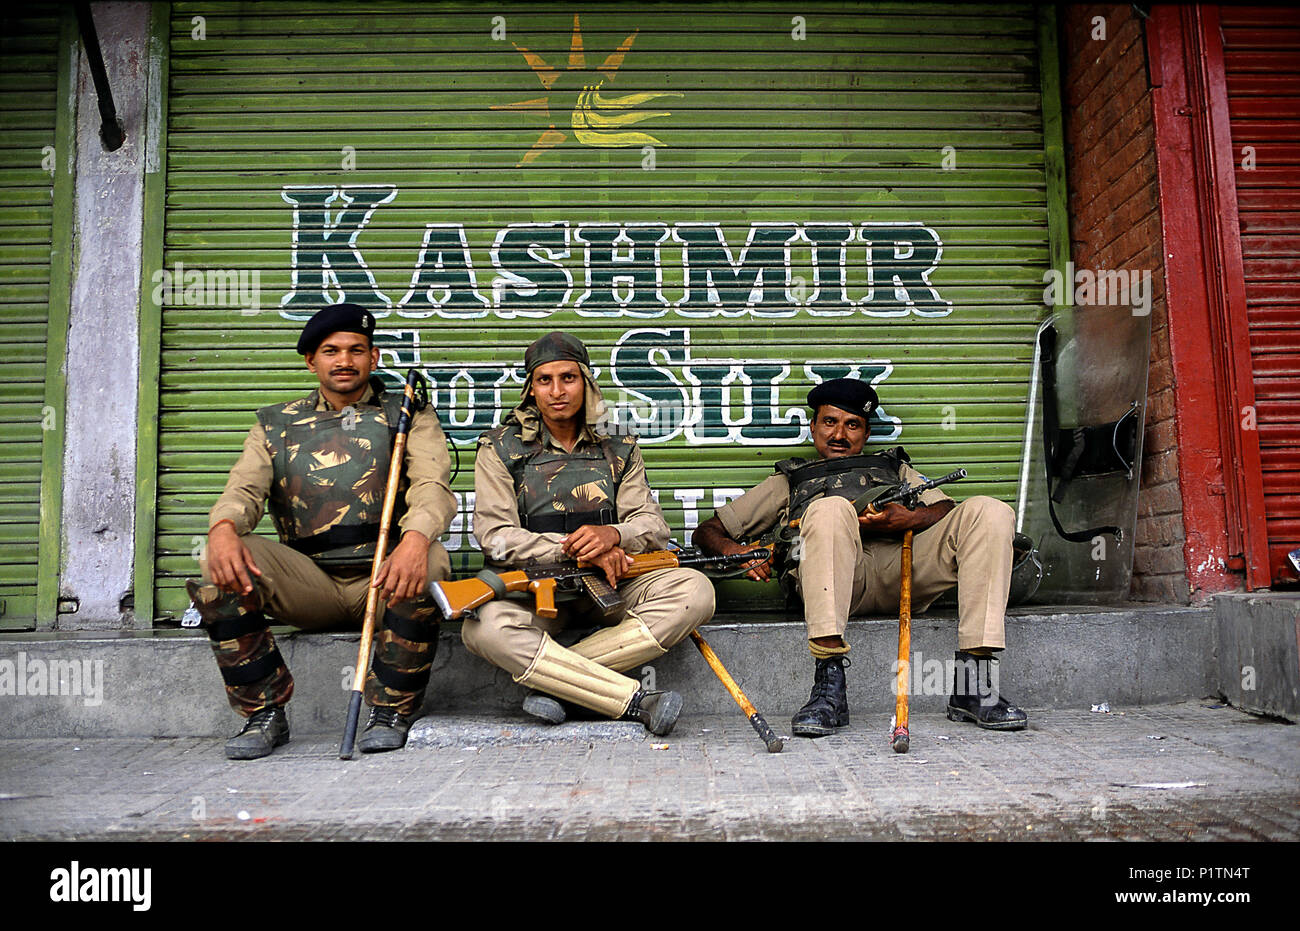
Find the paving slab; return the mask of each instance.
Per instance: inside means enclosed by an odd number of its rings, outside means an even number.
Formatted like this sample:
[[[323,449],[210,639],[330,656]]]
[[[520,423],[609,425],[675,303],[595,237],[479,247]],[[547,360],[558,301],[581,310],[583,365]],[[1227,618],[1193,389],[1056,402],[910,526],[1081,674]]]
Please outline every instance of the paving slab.
[[[546,740],[523,718],[447,717],[422,729],[437,736],[405,751],[338,760],[338,734],[299,735],[266,760],[225,761],[220,738],[10,739],[0,741],[0,840],[615,840],[642,839],[717,840],[1300,840],[1300,729],[1209,701],[1113,709],[1113,713],[1031,708],[1031,728],[1019,733],[993,733],[928,712],[913,716],[912,752],[901,756],[889,750],[886,715],[861,715],[833,737],[787,740],[784,752],[769,754],[740,714],[683,716],[674,733],[663,739],[604,723],[562,725]],[[787,720],[771,722],[788,735]]]

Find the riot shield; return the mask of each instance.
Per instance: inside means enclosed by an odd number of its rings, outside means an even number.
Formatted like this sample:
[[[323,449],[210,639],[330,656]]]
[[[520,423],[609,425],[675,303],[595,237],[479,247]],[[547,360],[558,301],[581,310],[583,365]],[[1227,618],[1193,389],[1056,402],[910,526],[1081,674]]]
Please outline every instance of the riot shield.
[[[1082,306],[1048,317],[1038,330],[1028,399],[1016,528],[1036,542],[1041,575],[1030,599],[1037,603],[1112,603],[1127,599],[1130,586],[1139,491],[1150,340],[1150,317],[1125,306]],[[1011,601],[1024,594],[1035,568],[1018,562]]]

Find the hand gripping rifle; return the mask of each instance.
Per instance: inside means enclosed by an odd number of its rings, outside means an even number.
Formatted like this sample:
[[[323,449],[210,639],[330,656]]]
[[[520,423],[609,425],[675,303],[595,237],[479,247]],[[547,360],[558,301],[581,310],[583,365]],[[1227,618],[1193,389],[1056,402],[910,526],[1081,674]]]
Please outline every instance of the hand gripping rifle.
[[[894,719],[891,725],[891,747],[897,753],[907,753],[910,747],[909,702],[911,623],[913,530],[905,530],[903,537],[901,560],[899,630],[895,685],[896,703]],[[897,486],[884,485],[871,489],[853,501],[854,510],[861,514],[877,514],[890,504],[897,502],[913,511],[919,504],[921,495],[930,489],[966,478],[969,473],[963,468],[959,468],[940,478],[926,481],[915,486],[906,481]],[[796,518],[781,531],[780,540],[790,543],[799,533],[800,519]]]
[[[534,596],[536,613],[547,618],[557,617],[556,593],[586,592],[603,616],[607,617],[621,606],[621,597],[616,589],[609,585],[602,569],[582,561],[570,561],[498,573],[486,568],[472,578],[450,582],[436,581],[429,588],[446,619],[454,619],[490,601],[510,594],[527,592]],[[678,549],[633,555],[625,577],[634,577],[657,569],[681,567],[697,567],[716,575],[725,575],[756,560],[761,562],[771,557],[768,549],[759,549],[728,555],[711,556],[694,549]],[[783,743],[732,678],[708,644],[698,632],[692,631],[692,639],[710,667],[739,706],[770,752],[781,752]]]
[[[365,680],[369,667],[378,600],[378,590],[373,583],[386,557],[391,521],[401,476],[407,437],[414,414],[427,404],[427,388],[423,375],[413,367],[408,373],[394,441],[381,517],[379,536],[373,560],[362,631],[355,668],[351,695],[344,732],[339,753],[340,760],[352,758]],[[421,388],[417,394],[417,383]]]
[[[446,619],[453,620],[493,600],[515,592],[534,595],[536,614],[549,619],[557,617],[556,594],[588,594],[603,617],[608,617],[619,609],[623,601],[617,590],[608,584],[603,569],[586,561],[568,560],[555,563],[499,572],[486,568],[471,578],[454,581],[436,581],[430,584],[431,594]],[[660,569],[683,567],[706,567],[725,571],[757,559],[765,559],[770,554],[762,550],[725,556],[711,556],[693,549],[655,551],[629,556],[632,561],[624,576],[630,578]]]
[[[853,500],[854,509],[860,515],[878,513],[891,503],[901,503],[910,510],[914,510],[919,504],[920,496],[927,491],[940,486],[966,478],[969,473],[963,468],[959,468],[940,478],[926,481],[914,486],[905,480],[898,486],[889,485],[877,486]],[[782,540],[792,540],[800,526],[801,518],[796,518],[790,522],[782,532]]]

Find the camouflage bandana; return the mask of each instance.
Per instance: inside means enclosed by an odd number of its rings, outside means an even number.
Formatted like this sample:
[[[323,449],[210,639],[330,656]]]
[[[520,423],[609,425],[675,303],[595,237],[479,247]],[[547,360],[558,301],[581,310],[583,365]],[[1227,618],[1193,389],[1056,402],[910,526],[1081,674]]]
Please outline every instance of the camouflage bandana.
[[[606,405],[600,389],[591,373],[588,352],[580,340],[569,334],[556,331],[540,338],[530,345],[525,353],[525,367],[527,374],[522,390],[522,401],[504,420],[520,423],[522,439],[528,443],[540,435],[542,420],[536,403],[531,395],[532,373],[539,366],[554,361],[573,361],[578,363],[585,385],[583,410],[585,422],[584,434],[589,441],[594,441],[597,433],[595,427],[603,422],[606,412]]]
[[[526,350],[524,359],[526,372],[529,376],[539,365],[556,361],[574,361],[585,367],[590,367],[589,355],[583,343],[572,335],[559,331],[554,331],[533,342]]]

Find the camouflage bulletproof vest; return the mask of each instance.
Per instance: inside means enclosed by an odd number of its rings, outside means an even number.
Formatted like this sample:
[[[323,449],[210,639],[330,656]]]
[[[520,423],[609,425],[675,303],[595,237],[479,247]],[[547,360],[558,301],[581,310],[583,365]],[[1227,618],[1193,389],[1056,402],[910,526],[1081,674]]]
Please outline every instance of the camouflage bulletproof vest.
[[[776,464],[776,471],[785,475],[789,483],[790,495],[786,510],[778,522],[778,527],[785,527],[791,520],[800,519],[813,501],[830,495],[855,500],[875,488],[899,485],[901,466],[911,459],[900,445],[872,454],[810,461],[798,458],[782,460]],[[789,558],[789,541],[778,539],[775,545],[777,562],[785,576],[794,570]]]
[[[368,403],[359,403],[339,411],[312,409],[318,394],[282,405],[268,406],[257,411],[272,457],[274,472],[268,506],[281,541],[324,565],[365,565],[372,561],[378,537],[394,436],[400,412],[401,394],[380,393]],[[399,495],[392,522],[396,528],[404,495]]]
[[[824,496],[832,496],[856,499],[876,487],[899,484],[901,466],[911,460],[901,445],[872,454],[809,461],[797,458],[782,460],[776,464],[776,469],[787,477],[790,487],[790,497],[785,522],[800,518],[813,501]]]
[[[521,426],[510,422],[485,435],[483,442],[489,443],[512,475],[521,525],[534,532],[568,533],[586,524],[604,525],[618,522],[616,503],[617,490],[630,462],[634,443],[622,439],[602,436],[596,445],[581,442],[570,452],[548,449],[539,438],[527,443],[521,439]]]

